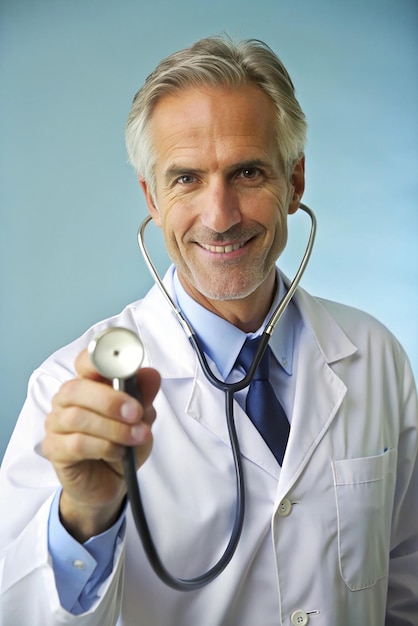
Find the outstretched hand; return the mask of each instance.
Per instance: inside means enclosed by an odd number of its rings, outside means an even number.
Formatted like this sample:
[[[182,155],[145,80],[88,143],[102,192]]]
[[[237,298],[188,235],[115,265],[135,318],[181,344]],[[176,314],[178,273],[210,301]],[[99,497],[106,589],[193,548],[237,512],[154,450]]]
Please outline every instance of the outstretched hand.
[[[122,391],[115,391],[109,382],[98,374],[91,362],[86,349],[77,356],[75,366],[78,377],[64,383],[53,399],[52,408],[46,419],[46,435],[42,446],[44,454],[53,464],[62,488],[60,504],[60,515],[62,523],[78,541],[83,542],[92,536],[101,533],[113,524],[119,514],[126,491],[122,460],[127,446],[135,446],[137,466],[141,466],[149,456],[152,446],[151,428],[156,415],[152,404],[160,384],[160,376],[156,370],[149,368],[141,368],[136,375],[141,402]]]

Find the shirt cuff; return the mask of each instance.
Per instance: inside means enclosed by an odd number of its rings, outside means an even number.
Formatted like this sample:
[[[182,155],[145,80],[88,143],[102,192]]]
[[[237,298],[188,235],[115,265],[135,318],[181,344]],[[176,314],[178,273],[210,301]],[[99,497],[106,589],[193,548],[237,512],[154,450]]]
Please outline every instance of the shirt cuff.
[[[114,525],[105,532],[91,538],[82,545],[69,534],[60,521],[59,512],[59,501],[62,490],[58,490],[52,502],[49,516],[48,529],[48,545],[53,567],[57,589],[62,606],[68,611],[77,614],[88,610],[98,598],[98,589],[112,571],[114,552],[117,541],[123,538],[125,531],[125,513],[126,507]]]

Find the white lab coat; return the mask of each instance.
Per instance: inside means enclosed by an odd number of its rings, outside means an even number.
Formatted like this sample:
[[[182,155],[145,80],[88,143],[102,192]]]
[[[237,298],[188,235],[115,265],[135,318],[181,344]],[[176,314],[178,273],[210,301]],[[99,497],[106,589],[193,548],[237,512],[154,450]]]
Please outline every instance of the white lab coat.
[[[52,466],[38,453],[52,396],[65,379],[72,378],[74,357],[98,330],[110,325],[122,325],[138,332],[145,344],[147,363],[162,372],[162,388],[156,400],[153,453],[138,474],[152,532],[163,561],[171,572],[185,578],[203,573],[219,558],[229,536],[234,513],[235,491],[231,454],[225,422],[223,395],[207,383],[191,346],[155,287],[145,299],[127,307],[120,315],[99,324],[45,362],[31,377],[28,396],[2,466],[1,497],[0,626],[114,626],[261,626],[298,625],[323,626],[414,626],[418,625],[418,494],[416,393],[409,365],[398,343],[378,322],[361,312],[327,301],[319,301],[298,288],[295,300],[303,319],[290,438],[282,471],[239,405],[235,409],[246,479],[247,507],[242,537],[236,553],[226,570],[212,584],[196,592],[176,592],[159,581],[148,565],[128,511],[127,537],[116,553],[113,574],[103,586],[100,599],[85,615],[73,617],[60,606],[47,548],[47,522],[51,498],[58,485]]]

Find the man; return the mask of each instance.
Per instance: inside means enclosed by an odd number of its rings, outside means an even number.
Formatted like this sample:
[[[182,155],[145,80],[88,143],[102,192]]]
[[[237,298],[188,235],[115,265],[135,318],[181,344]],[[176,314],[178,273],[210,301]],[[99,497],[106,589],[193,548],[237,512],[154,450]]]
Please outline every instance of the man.
[[[135,446],[139,482],[151,530],[165,567],[175,575],[188,580],[210,569],[224,551],[233,524],[235,495],[233,463],[224,415],[224,396],[206,380],[192,347],[155,287],[145,298],[127,307],[121,314],[94,326],[84,336],[55,354],[33,374],[26,402],[2,466],[1,496],[11,507],[1,521],[1,624],[169,626],[267,626],[309,623],[318,626],[412,626],[418,624],[418,531],[417,398],[411,371],[401,347],[389,332],[366,314],[335,303],[317,300],[299,288],[271,338],[269,379],[291,426],[284,459],[275,454],[250,419],[249,389],[236,395],[235,416],[245,475],[246,509],[241,539],[230,563],[214,581],[197,591],[176,591],[159,580],[146,559],[127,504],[122,462],[126,446]],[[229,382],[242,378],[245,368],[239,360],[245,343],[261,334],[266,319],[286,290],[287,282],[274,265],[286,243],[288,215],[298,210],[304,189],[305,120],[286,69],[266,45],[253,41],[235,44],[227,39],[209,38],[162,61],[135,98],[127,125],[127,147],[154,222],[161,227],[173,265],[164,279],[168,290],[194,328],[213,371]],[[144,342],[147,366],[136,374],[142,402],[114,389],[94,368],[85,348],[93,337],[109,325],[133,329]]]

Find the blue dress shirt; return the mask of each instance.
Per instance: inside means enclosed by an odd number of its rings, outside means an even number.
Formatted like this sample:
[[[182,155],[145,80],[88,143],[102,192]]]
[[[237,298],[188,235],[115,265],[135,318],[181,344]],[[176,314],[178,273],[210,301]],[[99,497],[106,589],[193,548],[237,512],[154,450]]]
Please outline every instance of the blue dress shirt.
[[[278,287],[271,307],[261,327],[255,333],[245,333],[223,318],[213,313],[196,302],[182,287],[176,271],[174,270],[173,282],[178,305],[183,314],[194,329],[199,342],[208,358],[210,364],[214,365],[223,379],[228,382],[235,382],[243,377],[244,371],[233,367],[246,338],[254,338],[262,334],[265,325],[273,312],[287,291],[278,270],[276,274]],[[295,305],[292,300],[285,310],[269,342],[272,353],[272,362],[270,362],[270,373],[271,382],[290,421],[292,412],[295,388],[295,380],[292,374],[297,361],[299,339],[301,327],[301,318]],[[244,407],[247,388],[236,394],[237,401]]]

